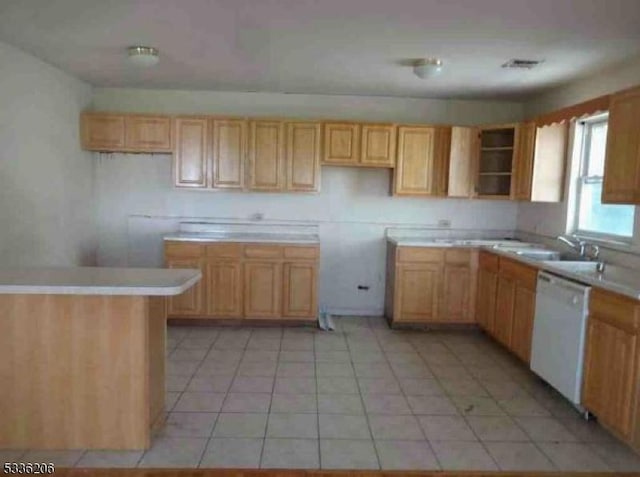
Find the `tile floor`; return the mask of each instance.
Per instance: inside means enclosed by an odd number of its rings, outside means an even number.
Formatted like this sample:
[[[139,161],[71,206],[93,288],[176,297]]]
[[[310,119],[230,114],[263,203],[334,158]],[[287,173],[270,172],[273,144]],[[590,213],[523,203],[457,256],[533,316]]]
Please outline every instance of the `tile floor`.
[[[510,355],[479,332],[391,331],[382,318],[339,318],[335,333],[305,328],[232,328],[172,327],[168,329],[166,423],[147,452],[73,451],[0,451],[1,460],[53,462],[60,466],[98,467],[186,467],[384,469],[639,471],[640,458],[615,440],[594,422],[586,422],[559,396]]]

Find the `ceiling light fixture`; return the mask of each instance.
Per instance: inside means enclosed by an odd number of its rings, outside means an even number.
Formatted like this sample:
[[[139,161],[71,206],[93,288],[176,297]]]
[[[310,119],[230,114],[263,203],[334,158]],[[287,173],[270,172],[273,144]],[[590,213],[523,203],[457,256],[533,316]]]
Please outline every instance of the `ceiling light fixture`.
[[[422,79],[426,79],[434,76],[438,74],[442,71],[443,63],[441,59],[435,58],[427,58],[418,60],[414,63],[413,70],[416,76]]]
[[[132,46],[127,48],[128,56],[128,60],[131,64],[142,67],[148,67],[153,66],[157,64],[159,60],[159,52],[157,48],[144,46]]]

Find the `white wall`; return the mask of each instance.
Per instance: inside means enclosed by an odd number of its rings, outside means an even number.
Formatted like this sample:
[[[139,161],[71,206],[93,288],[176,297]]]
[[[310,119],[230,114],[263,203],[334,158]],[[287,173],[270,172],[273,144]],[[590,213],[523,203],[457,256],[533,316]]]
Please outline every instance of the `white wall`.
[[[558,109],[575,104],[609,93],[640,85],[640,56],[623,64],[537,96],[525,104],[525,110],[528,117]],[[571,140],[568,145],[567,178],[564,201],[556,204],[532,203],[521,203],[518,212],[517,229],[526,237],[545,240],[551,239],[567,231],[567,217],[573,205],[568,203],[572,195],[572,179],[576,174],[576,158],[572,158],[573,145]],[[618,247],[605,253],[606,258],[622,263],[640,265],[640,259],[630,255],[640,255],[640,208],[636,208],[636,224],[633,242],[630,247]],[[623,251],[629,253],[618,253]]]
[[[169,155],[96,155],[99,234],[100,238],[98,260],[101,265],[161,265],[161,234],[175,229],[181,218],[247,219],[254,213],[263,213],[266,220],[312,221],[320,224],[322,254],[320,300],[334,312],[381,314],[384,297],[385,250],[384,229],[389,225],[436,226],[438,219],[450,219],[454,229],[499,229],[501,233],[515,229],[517,207],[515,203],[414,198],[396,198],[388,196],[390,171],[328,167],[322,168],[322,191],[318,194],[270,194],[188,191],[171,187],[171,160]],[[95,90],[93,105],[95,110],[207,113],[339,118],[409,122],[473,124],[519,120],[522,116],[522,105],[511,103],[430,100],[341,96],[320,96],[253,93],[233,93],[99,89]],[[357,291],[359,284],[371,286],[369,291]]]
[[[93,264],[95,260],[96,232],[94,217],[94,193],[93,180],[94,162],[89,154],[80,150],[78,121],[80,111],[90,103],[92,91],[90,86],[35,58],[0,41],[0,161],[0,266]]]

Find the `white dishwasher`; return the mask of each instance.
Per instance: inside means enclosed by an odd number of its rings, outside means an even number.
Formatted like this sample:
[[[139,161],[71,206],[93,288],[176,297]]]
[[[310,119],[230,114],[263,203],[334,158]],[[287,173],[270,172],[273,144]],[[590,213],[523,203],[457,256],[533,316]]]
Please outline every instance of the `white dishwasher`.
[[[580,406],[586,325],[590,287],[577,282],[565,279],[540,270],[538,274],[531,358],[531,369],[568,399],[576,406]]]

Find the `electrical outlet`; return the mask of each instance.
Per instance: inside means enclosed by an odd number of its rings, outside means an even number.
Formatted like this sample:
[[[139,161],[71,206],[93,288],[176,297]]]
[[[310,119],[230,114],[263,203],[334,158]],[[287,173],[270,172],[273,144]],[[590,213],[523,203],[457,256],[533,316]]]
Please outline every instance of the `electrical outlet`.
[[[451,221],[448,219],[440,219],[437,224],[439,228],[450,228],[451,226]]]

